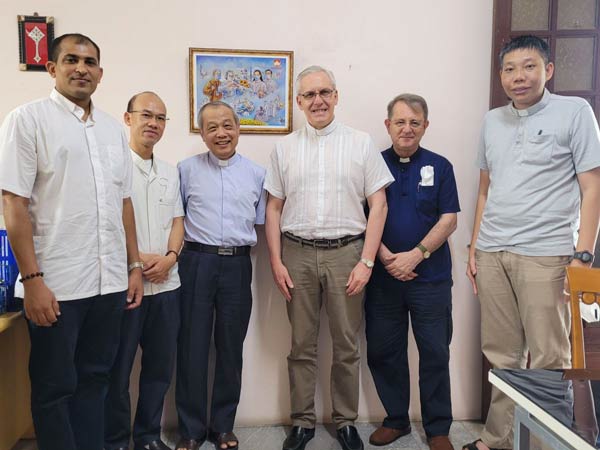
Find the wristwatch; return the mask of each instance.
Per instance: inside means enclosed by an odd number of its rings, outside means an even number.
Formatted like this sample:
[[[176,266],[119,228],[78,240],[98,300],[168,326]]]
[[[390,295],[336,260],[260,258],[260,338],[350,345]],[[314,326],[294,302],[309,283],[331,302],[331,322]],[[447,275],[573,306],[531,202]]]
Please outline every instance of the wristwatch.
[[[586,250],[579,252],[575,252],[573,255],[573,259],[577,259],[586,264],[590,264],[593,263],[594,259],[594,255],[590,252]]]
[[[360,261],[362,263],[368,268],[371,269],[374,267],[374,263],[373,261],[366,258],[361,258]]]
[[[422,252],[424,259],[428,259],[431,255],[430,251],[421,243],[419,243],[418,245],[417,243],[417,248]]]
[[[144,266],[143,262],[139,261],[138,262],[134,262],[128,265],[128,272],[130,272],[135,269],[138,268],[140,268],[143,272]]]

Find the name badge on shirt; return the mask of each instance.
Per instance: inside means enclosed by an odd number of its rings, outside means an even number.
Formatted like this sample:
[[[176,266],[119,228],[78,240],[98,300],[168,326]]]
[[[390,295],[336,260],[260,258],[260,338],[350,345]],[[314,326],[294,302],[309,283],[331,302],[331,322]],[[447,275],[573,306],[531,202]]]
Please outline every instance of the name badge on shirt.
[[[434,184],[434,170],[433,166],[429,165],[425,166],[423,166],[420,171],[421,179],[419,183],[420,186],[433,186]]]

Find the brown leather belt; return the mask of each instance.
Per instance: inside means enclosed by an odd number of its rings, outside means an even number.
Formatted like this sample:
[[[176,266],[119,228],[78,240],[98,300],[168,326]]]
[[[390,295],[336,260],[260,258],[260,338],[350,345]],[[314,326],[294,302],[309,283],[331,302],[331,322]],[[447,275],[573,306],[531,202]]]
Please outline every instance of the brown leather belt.
[[[296,236],[289,232],[283,232],[284,236],[288,239],[292,241],[300,244],[304,246],[323,249],[334,249],[343,247],[347,245],[351,242],[364,238],[364,233],[356,235],[350,235],[335,239],[317,239],[313,240],[309,239],[306,239]]]

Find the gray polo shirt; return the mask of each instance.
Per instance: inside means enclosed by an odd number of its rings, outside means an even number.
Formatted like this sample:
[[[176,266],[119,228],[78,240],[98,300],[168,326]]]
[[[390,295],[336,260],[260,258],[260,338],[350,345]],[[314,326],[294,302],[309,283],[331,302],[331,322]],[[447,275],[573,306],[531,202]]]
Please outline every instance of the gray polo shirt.
[[[525,110],[517,110],[511,104],[488,112],[484,121],[478,156],[478,167],[489,172],[490,184],[476,247],[485,251],[508,251],[529,256],[572,255],[574,245],[574,236],[579,224],[580,193],[576,175],[600,166],[600,134],[594,114],[588,102],[581,98],[553,95],[546,90],[540,102]]]

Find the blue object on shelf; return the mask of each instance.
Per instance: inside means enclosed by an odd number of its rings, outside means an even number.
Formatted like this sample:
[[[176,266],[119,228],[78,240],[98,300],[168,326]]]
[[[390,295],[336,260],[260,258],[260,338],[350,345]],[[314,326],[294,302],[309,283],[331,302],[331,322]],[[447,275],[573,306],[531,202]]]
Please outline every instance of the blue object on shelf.
[[[19,273],[15,257],[10,247],[6,230],[0,229],[0,313],[22,309],[21,302],[15,301],[14,294],[14,288]]]

